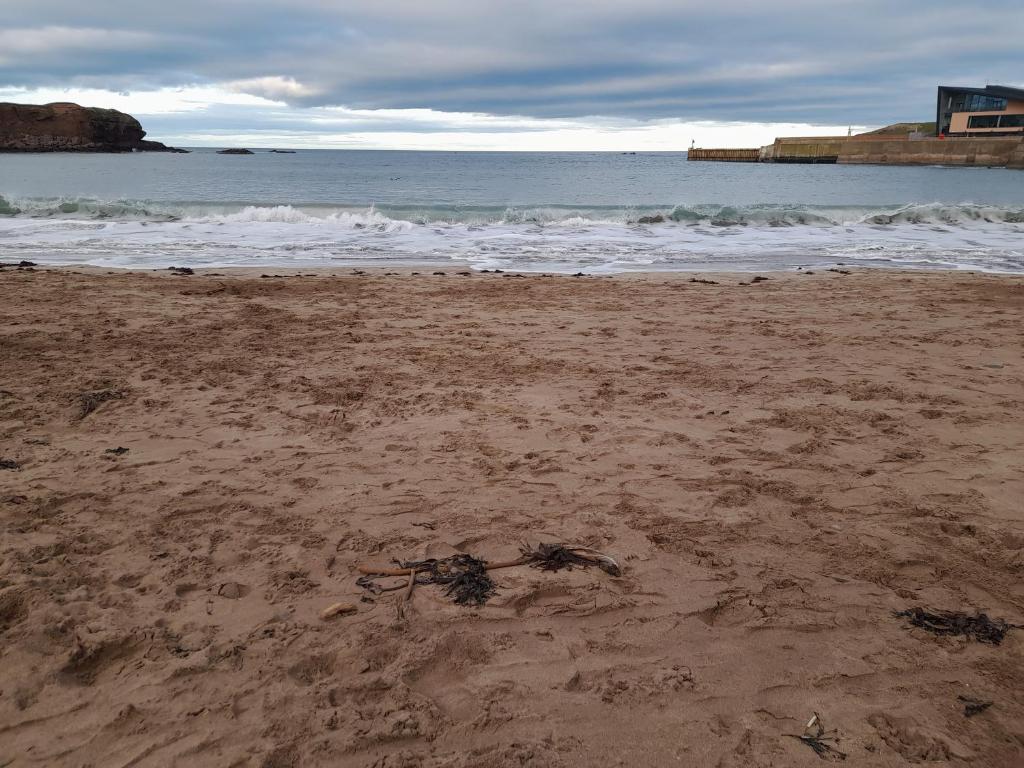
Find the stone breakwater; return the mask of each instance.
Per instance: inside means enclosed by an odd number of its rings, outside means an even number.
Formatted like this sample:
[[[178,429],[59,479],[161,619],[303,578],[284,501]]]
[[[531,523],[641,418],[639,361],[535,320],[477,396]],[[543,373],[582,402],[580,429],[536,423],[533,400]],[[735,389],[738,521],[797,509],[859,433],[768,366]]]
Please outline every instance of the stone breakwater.
[[[782,138],[762,150],[762,160],[768,162],[813,162],[814,158],[831,157],[839,164],[945,165],[1024,168],[1024,141],[1017,137],[965,138],[947,138],[929,137],[915,138],[874,136],[870,135],[845,138]]]
[[[873,134],[864,134],[851,137],[788,137],[776,139],[773,144],[758,149],[692,149],[688,154],[688,160],[730,162],[755,162],[809,164],[820,163],[898,165],[938,165],[1024,169],[1024,139],[1016,137],[962,138],[914,137],[896,137]]]
[[[43,105],[0,103],[0,152],[119,152],[144,151],[185,152],[145,138],[146,132],[136,118],[117,110],[85,107],[71,103],[54,103]]]

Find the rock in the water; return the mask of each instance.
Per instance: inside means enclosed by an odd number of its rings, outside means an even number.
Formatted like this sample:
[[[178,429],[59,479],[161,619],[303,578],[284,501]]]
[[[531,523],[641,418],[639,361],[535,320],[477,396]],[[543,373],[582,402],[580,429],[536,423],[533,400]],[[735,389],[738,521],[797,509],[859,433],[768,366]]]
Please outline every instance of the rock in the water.
[[[0,103],[0,151],[15,152],[44,152],[63,151],[74,152],[187,151],[168,147],[159,142],[143,140],[146,133],[134,117],[116,110],[84,107],[71,103],[58,102],[44,105],[31,105],[8,103]]]
[[[218,151],[217,154],[232,155],[251,155],[255,154],[251,150],[242,148],[231,148]]]
[[[139,147],[136,147],[136,151],[151,151],[158,152],[181,153],[189,153],[191,150],[175,147],[166,146],[160,142],[146,140],[139,142]]]
[[[662,214],[658,214],[651,216],[642,216],[637,220],[639,224],[656,224],[665,222],[665,218]]]

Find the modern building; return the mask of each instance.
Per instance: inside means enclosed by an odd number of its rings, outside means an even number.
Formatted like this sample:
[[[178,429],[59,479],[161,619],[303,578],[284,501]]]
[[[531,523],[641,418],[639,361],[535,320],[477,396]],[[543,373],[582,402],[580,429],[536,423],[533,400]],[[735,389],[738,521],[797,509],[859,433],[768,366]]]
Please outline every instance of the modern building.
[[[1024,135],[1024,89],[995,85],[982,88],[963,88],[944,86],[938,86],[936,121],[936,135],[955,136],[983,136]]]

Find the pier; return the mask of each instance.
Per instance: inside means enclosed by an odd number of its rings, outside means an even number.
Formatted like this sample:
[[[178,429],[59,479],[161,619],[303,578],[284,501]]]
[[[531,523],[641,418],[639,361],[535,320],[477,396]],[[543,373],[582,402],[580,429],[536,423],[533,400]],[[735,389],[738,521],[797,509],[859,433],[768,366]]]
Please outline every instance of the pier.
[[[745,162],[755,163],[760,161],[760,150],[756,148],[752,149],[701,149],[693,148],[688,151],[687,159],[691,161]]]

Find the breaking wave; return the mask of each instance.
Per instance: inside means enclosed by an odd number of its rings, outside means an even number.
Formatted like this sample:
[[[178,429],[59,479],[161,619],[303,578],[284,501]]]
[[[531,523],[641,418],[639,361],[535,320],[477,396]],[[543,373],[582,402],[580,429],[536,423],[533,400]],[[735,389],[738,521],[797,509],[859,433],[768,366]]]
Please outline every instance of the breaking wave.
[[[0,195],[0,216],[23,218],[68,218],[103,221],[122,220],[303,224],[354,229],[375,229],[437,224],[459,225],[518,224],[582,226],[589,224],[657,225],[766,226],[853,226],[863,224],[888,225],[907,223],[959,226],[977,222],[1024,224],[1024,207],[1003,207],[991,205],[931,203],[898,206],[714,205],[620,207],[602,206],[540,206],[518,207],[456,206],[383,206],[271,205],[238,203],[162,202],[124,200],[108,201],[85,198],[22,198]]]
[[[838,262],[1024,272],[1024,207],[936,203],[881,206],[750,205],[562,206],[284,205],[233,202],[217,203],[75,198],[26,198],[0,194],[0,251],[53,263],[79,263],[129,267],[163,265],[169,260],[191,266],[332,266],[349,263],[384,262],[460,261],[474,266],[565,271],[585,267],[597,271],[696,269],[769,269]]]

